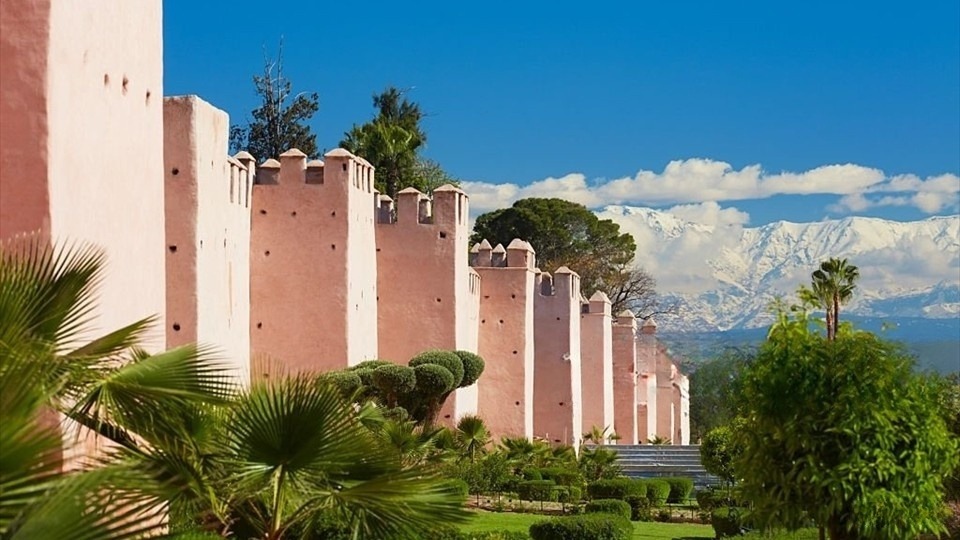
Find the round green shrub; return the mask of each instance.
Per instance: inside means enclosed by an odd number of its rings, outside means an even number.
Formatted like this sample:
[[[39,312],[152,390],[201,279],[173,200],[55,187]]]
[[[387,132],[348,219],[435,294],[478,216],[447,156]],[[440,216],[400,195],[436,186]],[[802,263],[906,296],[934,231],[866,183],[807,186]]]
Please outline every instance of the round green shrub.
[[[582,484],[583,478],[580,471],[561,467],[550,467],[541,469],[541,471],[543,478],[555,481],[559,485],[567,486],[580,485]]]
[[[413,368],[416,380],[416,393],[422,396],[435,396],[447,393],[456,387],[454,383],[455,379],[453,374],[446,368],[442,366],[434,364],[421,364]]]
[[[555,501],[558,494],[552,489],[556,486],[553,481],[545,480],[530,480],[520,482],[517,487],[518,491],[518,495],[522,500],[548,502]]]
[[[715,532],[716,538],[728,537],[741,535],[744,531],[743,522],[742,517],[744,513],[744,509],[734,507],[715,508],[711,513],[711,523]]]
[[[587,486],[587,490],[588,494],[591,499],[624,499],[630,495],[636,495],[643,496],[646,492],[646,485],[641,481],[625,477],[619,477],[612,479],[602,479],[592,483]]]
[[[628,503],[631,509],[631,514],[630,519],[633,521],[653,521],[653,514],[650,501],[645,494],[640,496],[636,495],[629,495],[623,500]]]
[[[565,504],[578,503],[582,498],[582,489],[577,486],[557,486],[560,490],[559,492],[558,502],[567,503]]]
[[[379,367],[386,365],[395,365],[394,363],[389,361],[383,360],[373,360],[369,360],[363,361],[347,369],[354,371],[362,370],[366,369],[373,370]]]
[[[485,368],[485,361],[478,355],[468,351],[457,350],[453,352],[461,359],[464,371],[463,379],[459,386],[466,387],[476,383],[482,374]]]
[[[366,368],[356,369],[352,371],[355,375],[357,375],[361,382],[361,386],[364,386],[374,388],[373,381],[373,368],[367,367]]]
[[[530,526],[529,532],[532,540],[629,540],[633,533],[633,526],[629,520],[620,515],[596,513],[561,517],[536,522]]]
[[[627,502],[617,499],[597,499],[585,504],[585,513],[606,513],[620,515],[630,520],[631,512],[631,507]]]
[[[669,503],[681,503],[686,502],[693,490],[694,484],[692,478],[682,477],[668,477],[663,479],[669,484],[670,489],[667,501]]]
[[[441,366],[447,369],[453,376],[454,382],[452,388],[454,389],[460,386],[464,376],[464,365],[460,357],[451,351],[432,350],[420,353],[413,358],[408,363],[410,367],[415,367],[428,364]]]
[[[372,371],[372,381],[379,391],[385,394],[391,394],[396,395],[412,391],[416,384],[416,377],[413,369],[409,367],[395,364],[389,364],[378,367]]]
[[[361,387],[362,383],[360,378],[355,372],[347,371],[336,371],[323,374],[318,379],[328,383],[338,390],[341,395],[346,398],[351,398],[357,390]]]
[[[646,494],[653,507],[660,507],[666,504],[670,494],[670,484],[663,480],[657,479],[650,479],[645,482],[646,486]]]

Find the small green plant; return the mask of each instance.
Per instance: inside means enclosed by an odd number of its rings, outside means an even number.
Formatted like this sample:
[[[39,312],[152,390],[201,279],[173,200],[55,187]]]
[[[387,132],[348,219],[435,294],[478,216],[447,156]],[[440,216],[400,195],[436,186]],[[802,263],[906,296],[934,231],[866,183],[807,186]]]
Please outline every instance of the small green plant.
[[[744,533],[742,518],[744,510],[736,507],[726,507],[714,509],[711,514],[711,524],[713,527],[717,538],[738,536]]]
[[[586,504],[585,509],[585,513],[605,513],[621,515],[629,520],[631,516],[631,508],[629,504],[623,500],[613,499],[596,499]]]
[[[587,491],[590,499],[618,499],[623,500],[630,495],[644,496],[646,492],[646,485],[641,481],[625,477],[610,479],[602,479],[588,485]]]
[[[657,436],[647,439],[647,443],[651,445],[672,445],[672,439],[668,438],[657,435]]]

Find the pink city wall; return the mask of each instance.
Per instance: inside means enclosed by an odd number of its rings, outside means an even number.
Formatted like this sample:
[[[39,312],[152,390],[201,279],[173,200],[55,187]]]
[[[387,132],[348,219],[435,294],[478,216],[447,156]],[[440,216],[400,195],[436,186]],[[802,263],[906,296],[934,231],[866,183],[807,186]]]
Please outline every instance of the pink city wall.
[[[190,343],[203,343],[216,347],[216,354],[229,364],[237,380],[243,383],[249,382],[250,358],[249,324],[250,200],[255,165],[250,154],[237,154],[243,162],[227,156],[229,121],[227,114],[194,96],[164,98],[164,169],[165,173],[167,286],[167,347],[173,347]]]
[[[622,312],[614,323],[602,294],[583,305],[577,274],[563,267],[552,276],[536,269],[534,247],[518,239],[506,247],[480,243],[468,258],[468,196],[454,187],[439,188],[431,200],[407,190],[398,197],[395,221],[390,200],[380,198],[373,188],[374,170],[365,160],[338,148],[313,162],[295,148],[257,167],[248,154],[226,154],[227,115],[194,96],[162,100],[162,38],[160,1],[91,0],[84,2],[5,0],[0,6],[0,52],[5,74],[0,80],[0,239],[35,230],[57,241],[81,240],[104,247],[108,260],[95,331],[113,329],[157,313],[162,320],[145,345],[154,350],[198,339],[220,349],[244,382],[265,356],[275,361],[265,369],[313,372],[341,368],[380,356],[400,362],[427,348],[475,350],[488,361],[485,373],[476,386],[458,391],[443,413],[450,421],[477,410],[496,435],[537,436],[574,445],[590,427],[612,425],[625,442],[637,442],[656,434],[680,443],[689,439],[689,384],[656,341],[652,320],[639,327],[632,313]]]

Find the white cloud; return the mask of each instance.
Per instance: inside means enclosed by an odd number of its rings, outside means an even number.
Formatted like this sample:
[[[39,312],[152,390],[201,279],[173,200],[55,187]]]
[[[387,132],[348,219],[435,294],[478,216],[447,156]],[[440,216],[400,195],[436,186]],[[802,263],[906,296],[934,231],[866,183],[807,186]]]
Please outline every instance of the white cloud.
[[[713,226],[741,226],[749,223],[750,217],[748,213],[733,207],[723,208],[715,201],[674,206],[664,211],[690,222]]]
[[[508,206],[518,199],[529,197],[559,197],[595,208],[611,205],[656,205],[716,202],[766,198],[776,195],[807,194],[830,194],[843,196],[830,210],[838,212],[859,212],[875,206],[912,205],[927,213],[934,213],[957,206],[960,189],[960,178],[955,174],[945,174],[924,179],[914,175],[886,176],[881,170],[853,164],[826,165],[803,172],[767,173],[758,164],[746,166],[738,170],[725,162],[699,158],[669,162],[660,173],[642,169],[633,176],[592,183],[582,173],[573,173],[557,178],[546,178],[524,186],[483,182],[463,182],[463,188],[471,197],[471,207],[475,214]]]

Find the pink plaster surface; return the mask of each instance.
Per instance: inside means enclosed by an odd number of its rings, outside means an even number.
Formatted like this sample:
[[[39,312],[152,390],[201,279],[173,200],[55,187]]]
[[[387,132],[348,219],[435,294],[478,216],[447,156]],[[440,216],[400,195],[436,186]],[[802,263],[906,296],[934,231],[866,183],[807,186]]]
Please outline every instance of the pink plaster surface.
[[[586,305],[588,310],[581,315],[581,346],[583,413],[582,432],[587,433],[594,427],[602,428],[609,427],[613,429],[614,422],[613,365],[612,321],[610,301],[604,293],[597,291]]]
[[[376,257],[373,226],[374,204],[371,172],[353,156],[341,149],[326,154],[322,170],[307,171],[305,157],[292,152],[277,165],[263,164],[257,172],[258,183],[253,186],[250,264],[251,300],[250,327],[253,362],[268,362],[278,369],[290,372],[317,372],[343,368],[377,356]]]
[[[614,430],[621,438],[619,442],[623,444],[638,444],[637,397],[637,342],[636,338],[637,328],[634,316],[631,312],[626,311],[619,314],[612,330],[613,349],[612,366],[612,381],[614,396]]]
[[[533,437],[534,430],[533,392],[534,368],[534,312],[535,274],[533,268],[533,252],[512,251],[510,257],[523,259],[523,264],[516,263],[498,267],[490,267],[490,247],[486,251],[486,262],[475,262],[475,269],[481,279],[479,335],[479,354],[485,359],[486,369],[478,384],[478,413],[484,419],[493,437]]]
[[[535,356],[534,379],[534,434],[554,443],[570,444],[576,447],[582,438],[582,410],[580,342],[580,300],[579,277],[568,269],[560,268],[553,277],[553,290],[551,295],[544,284],[550,277],[541,273],[541,292],[534,297],[534,338]]]
[[[250,183],[247,166],[227,155],[229,120],[226,114],[194,96],[164,98],[164,149],[166,197],[167,319],[169,325],[167,346],[172,347],[195,342],[214,347],[233,369],[234,375],[241,383],[249,381],[250,358],[249,301],[250,219],[249,196]]]

